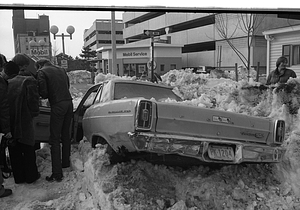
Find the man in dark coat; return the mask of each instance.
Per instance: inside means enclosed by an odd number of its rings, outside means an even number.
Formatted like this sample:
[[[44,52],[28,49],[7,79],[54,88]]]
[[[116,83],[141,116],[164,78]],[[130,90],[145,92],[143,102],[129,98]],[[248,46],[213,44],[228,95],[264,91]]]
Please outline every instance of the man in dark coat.
[[[33,120],[39,113],[39,98],[37,84],[37,80],[30,76],[26,76],[18,75],[7,81],[9,82],[8,91],[8,96],[10,107],[10,122],[12,134],[14,142],[13,144],[9,145],[9,149],[10,157],[14,178],[16,184],[25,183],[32,183],[39,179],[40,175],[37,168],[36,161],[36,155],[34,145],[35,145]],[[4,70],[10,73],[16,68],[18,68],[17,64],[12,61],[10,67]]]
[[[288,63],[288,61],[286,57],[279,57],[276,62],[276,69],[274,70],[268,75],[266,85],[268,85],[280,83],[286,83],[290,77],[295,78],[297,77],[295,72],[293,70],[285,68]]]
[[[13,58],[12,61],[18,65],[20,70],[19,74],[23,76],[32,76],[36,78],[36,74],[35,74],[28,70],[28,68],[30,64],[30,60],[28,56],[25,54],[20,53],[16,54]]]
[[[7,80],[8,76],[2,71],[3,67],[7,62],[7,61],[4,55],[0,54],[0,72],[1,70],[0,77],[0,133],[3,133],[5,138],[11,138],[12,136],[10,130],[10,125],[9,106],[7,96],[7,87],[8,85]],[[4,180],[3,179],[1,165],[0,167],[0,198],[5,197],[6,197],[12,194],[12,190],[10,189],[5,189],[3,185]],[[0,154],[1,156],[6,154]]]
[[[50,105],[51,109],[50,118],[50,134],[49,143],[51,147],[52,175],[47,177],[46,176],[46,180],[51,182],[54,181],[62,181],[63,175],[62,168],[66,168],[70,166],[71,135],[71,131],[70,131],[73,114],[73,107],[72,98],[69,89],[70,85],[68,76],[65,71],[65,70],[54,65],[47,59],[42,59],[37,61],[35,65],[37,70],[37,76],[39,91],[40,96],[44,99],[48,98]],[[62,144],[62,153],[61,148],[60,141]]]

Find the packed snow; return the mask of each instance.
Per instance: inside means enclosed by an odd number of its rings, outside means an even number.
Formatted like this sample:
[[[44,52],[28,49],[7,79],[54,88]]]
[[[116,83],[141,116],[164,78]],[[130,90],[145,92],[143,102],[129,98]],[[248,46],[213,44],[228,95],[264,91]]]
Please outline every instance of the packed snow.
[[[85,138],[78,144],[72,144],[71,167],[64,170],[64,178],[62,182],[49,183],[45,180],[46,176],[51,174],[51,167],[50,150],[47,144],[37,151],[37,164],[42,177],[33,184],[15,184],[12,177],[5,180],[4,186],[13,190],[13,195],[5,198],[0,198],[0,210],[65,210],[69,209],[88,210],[100,209],[105,210],[140,210],[144,209],[179,210],[217,210],[222,209],[231,210],[286,209],[300,209],[300,118],[298,111],[300,104],[300,79],[290,79],[286,85],[276,86],[272,88],[267,88],[260,83],[248,81],[243,77],[237,83],[230,76],[222,77],[200,74],[195,74],[188,70],[172,70],[162,76],[162,83],[174,87],[174,91],[182,97],[185,104],[229,111],[249,115],[286,120],[286,134],[284,146],[287,150],[283,162],[275,164],[254,164],[226,165],[222,167],[196,166],[185,169],[178,167],[171,167],[163,165],[156,165],[143,161],[133,161],[112,165],[109,161],[105,147],[92,148]],[[71,90],[74,100],[74,107],[77,106],[85,91],[92,84],[86,84],[87,78],[85,70],[69,73],[72,83]],[[106,75],[98,74],[95,79],[96,83],[117,77],[110,74]],[[136,80],[136,77],[118,77],[119,78]],[[175,101],[165,100],[166,103]]]

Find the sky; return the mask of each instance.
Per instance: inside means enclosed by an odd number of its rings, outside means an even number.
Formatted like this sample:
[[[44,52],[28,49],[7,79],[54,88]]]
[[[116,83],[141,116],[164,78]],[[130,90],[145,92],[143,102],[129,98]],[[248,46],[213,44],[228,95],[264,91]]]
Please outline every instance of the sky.
[[[27,0],[20,2],[19,1],[11,2],[11,0],[1,0],[0,7],[0,18],[1,22],[0,27],[0,52],[10,59],[14,56],[14,49],[12,27],[12,10],[3,9],[3,6],[8,5],[12,6],[15,4],[23,4],[30,6],[44,7],[48,5],[53,6],[78,6],[84,8],[84,6],[112,7],[115,6],[119,8],[137,7],[144,8],[151,8],[151,6],[163,6],[173,8],[222,8],[228,9],[232,8],[243,9],[268,9],[291,8],[300,8],[300,1],[289,0],[281,1],[273,1],[270,5],[270,1],[252,0],[247,1],[235,0],[226,1],[224,0],[197,1],[193,0],[175,1],[164,1],[160,0],[142,1],[134,1],[114,0],[100,1],[90,0],[74,5],[74,1],[64,0],[65,1],[54,0],[41,3],[41,0]],[[74,58],[80,54],[83,46],[83,34],[84,30],[90,28],[96,19],[111,19],[111,12],[107,11],[82,11],[44,10],[25,10],[25,18],[29,18],[38,19],[38,16],[44,14],[49,16],[50,26],[54,25],[58,26],[59,30],[58,34],[62,33],[67,34],[66,30],[69,25],[72,25],[75,29],[72,40],[65,38],[65,53],[72,56]],[[58,53],[62,52],[62,40],[60,37],[54,40],[51,34],[51,43],[58,51]],[[115,14],[115,19],[122,19],[122,11],[117,11]]]

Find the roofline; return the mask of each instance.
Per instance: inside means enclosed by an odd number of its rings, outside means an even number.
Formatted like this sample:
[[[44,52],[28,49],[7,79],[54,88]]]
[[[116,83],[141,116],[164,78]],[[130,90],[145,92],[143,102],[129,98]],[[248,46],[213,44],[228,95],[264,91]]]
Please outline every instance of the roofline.
[[[277,34],[291,32],[296,31],[300,31],[300,25],[293,25],[291,26],[285,27],[273,29],[265,31],[262,32],[263,35],[268,35]]]

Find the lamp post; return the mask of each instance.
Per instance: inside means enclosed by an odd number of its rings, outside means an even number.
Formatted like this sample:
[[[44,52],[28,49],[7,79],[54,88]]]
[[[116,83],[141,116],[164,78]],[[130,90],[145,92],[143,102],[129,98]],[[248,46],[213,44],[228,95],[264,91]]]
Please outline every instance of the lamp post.
[[[65,35],[63,32],[61,35],[57,35],[57,34],[59,30],[57,26],[56,25],[52,25],[50,29],[50,32],[54,35],[54,39],[56,39],[56,37],[61,37],[62,39],[63,54],[65,55],[65,51],[64,40],[65,37],[70,37],[70,39],[72,39],[72,35],[75,31],[75,28],[72,26],[68,26],[66,30],[69,35]]]

